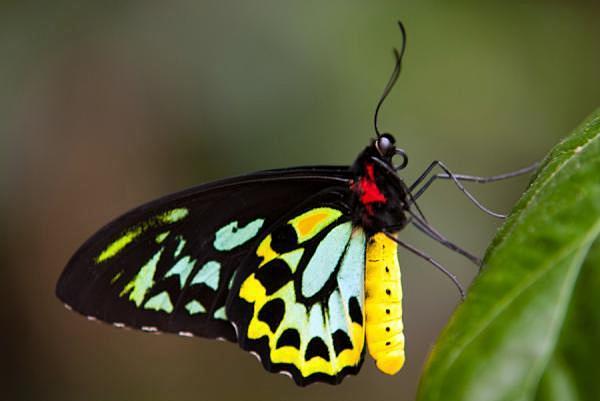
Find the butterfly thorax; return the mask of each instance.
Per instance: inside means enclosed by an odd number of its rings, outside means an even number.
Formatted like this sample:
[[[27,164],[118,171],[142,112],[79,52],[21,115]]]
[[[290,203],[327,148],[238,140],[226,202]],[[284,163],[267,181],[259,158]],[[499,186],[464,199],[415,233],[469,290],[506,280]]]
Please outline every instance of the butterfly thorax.
[[[393,171],[391,160],[385,160],[379,155],[375,147],[371,144],[359,156],[351,168],[354,176],[351,183],[353,219],[355,224],[362,226],[368,234],[384,231],[398,231],[408,223],[406,215],[408,194],[405,184]],[[384,167],[381,163],[385,164],[388,168]]]

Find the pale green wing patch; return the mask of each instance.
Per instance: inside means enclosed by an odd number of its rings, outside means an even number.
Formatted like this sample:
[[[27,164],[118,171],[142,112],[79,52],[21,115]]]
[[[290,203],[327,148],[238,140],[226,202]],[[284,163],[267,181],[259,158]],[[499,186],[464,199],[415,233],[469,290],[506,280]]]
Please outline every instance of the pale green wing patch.
[[[200,313],[204,313],[206,312],[206,308],[196,300],[191,300],[193,301],[188,302],[185,307],[189,314],[192,315]]]
[[[228,224],[217,231],[215,236],[215,240],[213,244],[215,248],[220,251],[229,251],[244,244],[255,237],[264,224],[264,219],[259,218],[249,223],[243,227],[239,227],[238,221],[234,221]]]
[[[338,262],[344,252],[352,231],[352,222],[347,222],[334,228],[319,244],[313,256],[306,267],[302,275],[302,284],[301,289],[303,297],[310,297],[317,293],[330,278],[338,264]]]
[[[213,290],[217,290],[219,283],[219,278],[220,270],[221,266],[219,262],[213,261],[209,261],[203,265],[194,277],[191,282],[192,285],[197,284],[204,284],[213,289]]]
[[[217,319],[226,320],[227,320],[226,311],[226,310],[225,306],[221,307],[222,308],[217,309],[213,315],[213,318]]]
[[[177,263],[165,274],[165,278],[167,278],[175,275],[179,276],[180,283],[180,287],[183,288],[189,275],[191,272],[196,262],[196,260],[191,259],[188,255],[175,262]]]
[[[183,237],[179,236],[177,236],[178,243],[177,248],[174,254],[175,257],[178,257],[181,252],[185,246],[186,242],[186,241]]]
[[[144,309],[150,309],[158,311],[162,310],[170,314],[173,310],[173,306],[168,292],[164,291],[149,299],[144,305]]]
[[[168,236],[169,235],[169,231],[167,231],[159,234],[155,237],[155,241],[159,244],[163,242]]]
[[[128,283],[121,292],[119,296],[123,296],[130,292],[129,299],[135,302],[138,307],[142,304],[146,293],[154,284],[154,276],[158,262],[163,251],[163,249],[161,249],[143,266],[133,280]]]

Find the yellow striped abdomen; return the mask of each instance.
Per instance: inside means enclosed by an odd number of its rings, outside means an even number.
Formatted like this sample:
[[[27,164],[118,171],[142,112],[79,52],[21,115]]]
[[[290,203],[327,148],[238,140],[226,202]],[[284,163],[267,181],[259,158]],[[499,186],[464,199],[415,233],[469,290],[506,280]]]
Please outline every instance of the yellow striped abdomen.
[[[365,281],[365,320],[366,338],[369,352],[375,361],[378,368],[383,372],[391,375],[396,373],[402,368],[405,359],[404,346],[405,340],[403,332],[401,275],[397,255],[397,244],[382,233],[378,233],[369,238],[366,254]]]

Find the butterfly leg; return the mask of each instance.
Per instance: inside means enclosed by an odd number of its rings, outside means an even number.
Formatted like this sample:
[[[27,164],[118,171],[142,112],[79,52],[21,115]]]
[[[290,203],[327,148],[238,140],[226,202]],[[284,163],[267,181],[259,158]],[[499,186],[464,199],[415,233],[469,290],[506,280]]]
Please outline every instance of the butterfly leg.
[[[482,260],[468,251],[450,241],[426,221],[411,211],[409,211],[412,217],[411,222],[418,230],[449,249],[464,256],[476,265],[477,265],[481,271],[482,264]]]
[[[499,175],[486,177],[466,175],[462,174],[455,174],[449,170],[445,164],[436,160],[431,163],[409,188],[413,199],[418,199],[429,187],[434,182],[438,179],[451,179],[460,190],[481,210],[495,217],[501,218],[505,218],[506,215],[494,212],[484,206],[462,185],[461,181],[484,183],[493,182],[511,178],[530,173],[538,167],[540,163],[535,163],[532,165],[515,171]],[[444,173],[432,175],[429,174],[436,166],[444,171]],[[421,187],[417,191],[417,187],[428,177],[429,177]]]
[[[442,265],[430,256],[418,249],[413,246],[402,241],[390,233],[386,231],[385,235],[399,245],[416,255],[427,261],[439,270],[451,280],[460,292],[461,299],[465,300],[465,292],[464,288],[456,276],[453,274]]]

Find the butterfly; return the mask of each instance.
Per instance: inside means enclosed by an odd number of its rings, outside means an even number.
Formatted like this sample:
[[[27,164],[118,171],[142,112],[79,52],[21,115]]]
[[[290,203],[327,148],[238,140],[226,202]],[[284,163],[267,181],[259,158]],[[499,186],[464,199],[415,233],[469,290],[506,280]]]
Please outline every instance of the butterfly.
[[[399,245],[425,258],[449,276],[465,295],[456,278],[433,259],[398,238],[396,234],[410,223],[432,238],[479,264],[479,259],[450,242],[429,224],[415,201],[437,178],[450,179],[471,198],[460,181],[485,182],[486,178],[452,174],[441,162],[435,162],[410,186],[396,173],[406,167],[408,159],[391,134],[379,132],[377,117],[381,105],[398,77],[405,46],[405,31],[400,23],[403,40],[402,51],[395,51],[396,66],[375,111],[375,137],[350,166],[314,166],[265,171],[206,184],[158,199],[126,213],[101,229],[79,248],[69,261],[57,284],[56,294],[66,305],[89,318],[151,332],[167,332],[237,342],[241,348],[256,356],[267,371],[285,374],[302,386],[316,382],[339,384],[347,375],[358,373],[367,350],[383,373],[396,374],[405,362],[401,275],[397,254]],[[436,165],[445,173],[431,174]]]

